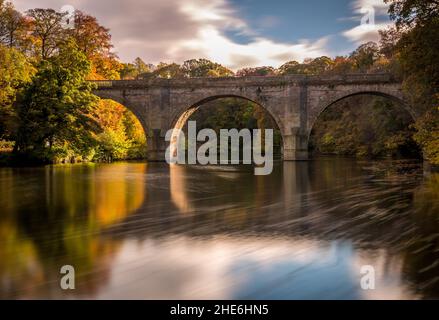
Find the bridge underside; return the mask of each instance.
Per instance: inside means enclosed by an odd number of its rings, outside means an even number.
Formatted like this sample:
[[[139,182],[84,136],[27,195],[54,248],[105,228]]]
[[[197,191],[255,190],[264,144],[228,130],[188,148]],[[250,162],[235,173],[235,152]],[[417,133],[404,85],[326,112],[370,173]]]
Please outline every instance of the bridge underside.
[[[415,119],[417,114],[406,103],[401,88],[401,84],[385,73],[377,75],[358,75],[323,77],[290,76],[280,77],[272,77],[189,79],[157,79],[149,81],[96,81],[98,88],[95,92],[101,98],[114,100],[122,104],[132,111],[140,121],[146,133],[148,145],[148,159],[152,161],[164,161],[168,144],[165,140],[166,131],[175,128],[182,127],[194,110],[205,102],[224,97],[237,97],[249,100],[256,103],[265,109],[273,118],[279,127],[283,140],[283,160],[308,160],[308,140],[313,126],[317,118],[325,109],[343,98],[359,94],[369,94],[387,97],[401,103]]]

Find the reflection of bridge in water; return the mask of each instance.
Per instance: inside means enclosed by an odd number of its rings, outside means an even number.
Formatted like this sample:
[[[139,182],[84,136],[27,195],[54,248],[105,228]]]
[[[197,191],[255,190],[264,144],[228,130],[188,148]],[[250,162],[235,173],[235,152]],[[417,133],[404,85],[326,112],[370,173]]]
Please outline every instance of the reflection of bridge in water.
[[[251,243],[264,239],[283,240],[287,243],[315,243],[324,247],[330,244],[347,244],[356,250],[379,253],[383,272],[389,272],[396,263],[399,269],[403,264],[413,281],[423,283],[414,266],[426,267],[434,264],[437,255],[425,249],[425,242],[430,242],[433,229],[424,220],[426,211],[412,200],[417,196],[420,181],[411,174],[401,175],[394,164],[390,170],[372,162],[365,162],[366,168],[356,161],[339,159],[338,161],[325,160],[294,162],[278,162],[273,173],[267,176],[254,176],[251,168],[237,167],[228,167],[224,170],[215,167],[167,165],[156,163],[149,164],[148,169],[152,174],[146,174],[147,196],[143,205],[123,222],[103,231],[103,238],[124,240],[133,239],[147,243],[165,243],[189,238],[191,242],[206,243],[227,239]],[[428,289],[437,292],[437,288],[433,283]]]
[[[165,160],[164,155],[166,148],[165,136],[167,131],[173,128],[182,128],[191,115],[203,104],[214,99],[229,97],[236,97],[246,99],[256,103],[262,107],[272,116],[280,130],[283,138],[283,160],[295,160],[308,159],[308,140],[314,124],[318,117],[326,108],[343,99],[354,95],[367,94],[386,97],[398,102],[416,119],[415,112],[405,101],[401,88],[401,83],[388,74],[355,74],[341,76],[303,76],[299,75],[267,77],[165,79],[110,81],[95,81],[98,87],[95,93],[102,98],[115,100],[130,109],[138,118],[143,126],[148,139],[148,156],[150,160]]]
[[[157,237],[170,234],[184,234],[195,236],[230,234],[268,236],[273,233],[287,237],[301,235],[325,241],[334,237],[353,238],[359,242],[376,243],[380,247],[385,243],[393,247],[400,234],[400,229],[409,230],[412,222],[404,210],[410,202],[410,197],[406,198],[407,203],[392,203],[401,192],[412,193],[416,185],[410,178],[402,177],[397,186],[389,187],[378,178],[376,183],[368,176],[364,176],[360,166],[354,161],[340,159],[340,162],[329,161],[284,163],[278,162],[272,174],[267,176],[254,176],[252,168],[238,167],[216,168],[212,167],[171,165],[168,172],[165,165],[157,164],[149,164],[147,169],[159,173],[146,176],[145,202],[135,213],[127,217],[124,222],[106,231],[113,236],[142,235]]]

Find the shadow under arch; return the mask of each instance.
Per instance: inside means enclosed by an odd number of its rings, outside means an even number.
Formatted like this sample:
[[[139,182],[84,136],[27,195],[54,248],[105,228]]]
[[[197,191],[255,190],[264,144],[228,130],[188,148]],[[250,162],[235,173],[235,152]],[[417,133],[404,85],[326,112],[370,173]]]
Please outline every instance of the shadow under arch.
[[[359,96],[381,97],[389,100],[393,102],[408,114],[415,123],[418,119],[418,115],[415,110],[415,109],[406,102],[400,98],[390,94],[378,91],[359,91],[353,93],[347,94],[337,98],[328,103],[322,108],[321,108],[317,114],[310,122],[308,126],[308,130],[306,138],[306,144],[309,149],[309,144],[311,135],[318,120],[324,112],[339,102],[352,97]],[[423,158],[422,150],[421,155]]]
[[[221,99],[231,98],[245,100],[254,104],[261,108],[272,120],[273,124],[275,125],[275,129],[279,130],[281,137],[282,142],[281,143],[282,148],[281,152],[281,156],[283,160],[283,152],[285,140],[284,137],[284,132],[282,122],[276,114],[272,112],[269,108],[266,108],[263,104],[243,95],[225,94],[220,95],[214,95],[201,99],[190,105],[182,112],[175,113],[172,117],[170,129],[173,130],[171,143],[173,144],[176,143],[176,137],[178,130],[182,130],[185,125],[192,115],[204,105],[210,102],[215,101]]]

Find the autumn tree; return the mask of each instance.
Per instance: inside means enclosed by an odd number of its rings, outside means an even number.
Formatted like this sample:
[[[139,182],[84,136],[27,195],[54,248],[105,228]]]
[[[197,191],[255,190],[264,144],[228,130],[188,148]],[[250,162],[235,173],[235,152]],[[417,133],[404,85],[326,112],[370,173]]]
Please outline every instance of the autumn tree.
[[[355,67],[353,61],[348,57],[341,56],[337,56],[333,61],[332,69],[328,71],[328,73],[335,74],[346,74],[353,73],[355,69]]]
[[[350,59],[353,61],[355,69],[356,69],[362,72],[367,72],[374,64],[380,57],[380,51],[377,43],[373,42],[369,42],[359,46],[350,56]]]
[[[418,132],[415,137],[418,143],[423,147],[425,157],[435,164],[439,164],[439,160],[437,156],[439,152],[439,130],[438,126],[439,120],[439,63],[439,14],[439,1],[403,0],[385,0],[386,3],[390,4],[389,13],[391,17],[396,23],[396,27],[393,31],[393,46],[388,46],[394,51],[391,51],[400,64],[403,77],[403,89],[420,116],[415,126]],[[390,43],[385,39],[384,43]]]
[[[274,75],[276,74],[276,70],[272,67],[268,66],[262,66],[264,67],[245,68],[241,69],[236,72],[236,76],[240,77],[253,76],[269,76]]]
[[[132,63],[123,63],[122,66],[119,71],[119,75],[122,80],[129,80],[136,79],[138,76],[137,70],[134,64]]]
[[[152,70],[152,65],[147,64],[139,57],[138,57],[134,60],[133,65],[138,76],[142,75],[143,74],[150,73]]]
[[[326,56],[322,56],[314,59],[306,59],[303,64],[296,61],[291,61],[284,64],[278,69],[278,73],[282,75],[295,74],[312,75],[316,75],[323,74],[330,70],[334,63],[331,58]]]
[[[190,78],[195,77],[221,77],[232,76],[233,72],[225,67],[219,64],[206,59],[192,59],[184,62],[181,68],[185,76]]]
[[[101,100],[94,113],[94,118],[103,130],[95,136],[97,143],[95,149],[94,160],[101,161],[109,161],[127,159],[135,159],[146,158],[146,137],[143,129],[139,121],[134,114],[122,105],[112,100]]]
[[[395,21],[397,28],[414,27],[412,26],[422,27],[427,24],[428,24],[433,20],[437,19],[439,15],[439,0],[384,0],[384,2],[390,5],[389,12],[391,19]]]
[[[62,25],[63,18],[68,13],[61,13],[51,9],[32,9],[27,11],[27,15],[31,20],[31,31],[36,49],[39,53],[40,59],[44,60],[49,58],[56,52],[60,45],[65,39],[65,30]]]
[[[298,69],[300,65],[300,63],[296,61],[288,61],[278,68],[278,73],[281,75],[296,74],[298,73]]]
[[[311,148],[320,153],[357,156],[358,157],[376,157],[395,156],[414,157],[419,156],[419,151],[413,139],[413,133],[409,128],[414,119],[399,106],[384,98],[364,95],[358,95],[341,100],[323,112],[314,126],[310,141]]]
[[[9,47],[18,47],[22,42],[25,36],[27,25],[26,19],[21,13],[16,10],[11,2],[5,2],[2,0],[0,2],[0,43],[1,43]]]
[[[162,78],[183,78],[184,74],[181,69],[181,66],[175,63],[167,64],[169,63],[163,63],[163,62],[158,64],[156,69],[153,74],[153,77]]]
[[[79,153],[84,153],[92,144],[92,132],[98,129],[91,117],[92,111],[98,99],[91,92],[93,85],[85,80],[90,72],[90,64],[85,55],[81,52],[73,41],[69,41],[57,49],[57,54],[45,60],[41,61],[38,67],[38,71],[33,78],[31,83],[25,87],[23,94],[17,99],[16,110],[19,121],[19,126],[15,134],[16,142],[16,152],[46,160],[50,159],[57,148],[61,149],[68,148],[75,150]]]
[[[14,48],[6,47],[0,44],[0,139],[11,139],[11,128],[14,124],[15,120],[15,115],[13,107],[18,91],[26,84],[30,82],[31,78],[35,71],[34,67],[30,64],[24,55]]]
[[[113,46],[111,42],[111,37],[110,30],[99,24],[96,18],[81,11],[77,10],[75,13],[75,23],[73,28],[70,33],[75,40],[80,50],[84,53],[91,63],[92,72],[89,78],[95,80],[110,79],[108,80],[119,79],[119,71],[122,67],[122,65],[118,60],[116,55],[112,52]]]

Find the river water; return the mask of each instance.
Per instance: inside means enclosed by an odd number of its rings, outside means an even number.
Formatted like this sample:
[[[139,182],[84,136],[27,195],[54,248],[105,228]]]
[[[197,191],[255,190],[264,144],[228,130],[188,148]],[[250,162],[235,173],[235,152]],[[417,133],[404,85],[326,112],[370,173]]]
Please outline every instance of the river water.
[[[128,163],[61,165],[36,168],[0,168],[0,298],[49,299],[123,299],[127,298],[146,299],[414,299],[439,297],[439,174],[424,175],[421,163],[406,161],[364,161],[335,158],[322,158],[313,161],[276,163],[273,173],[268,176],[253,176],[253,168],[245,166],[206,167],[202,166],[169,166],[163,163]],[[65,264],[75,268],[75,290],[62,290],[60,269]],[[369,285],[374,282],[374,289],[364,288],[364,266],[369,266]]]

